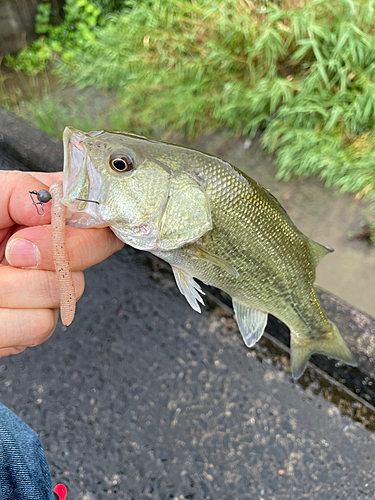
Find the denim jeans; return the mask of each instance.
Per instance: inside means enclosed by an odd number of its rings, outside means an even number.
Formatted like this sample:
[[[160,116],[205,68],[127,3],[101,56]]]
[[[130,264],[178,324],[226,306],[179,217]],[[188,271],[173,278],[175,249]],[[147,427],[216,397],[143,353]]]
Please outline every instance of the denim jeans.
[[[37,435],[18,417],[7,408],[0,403],[0,500],[53,500],[54,498],[49,470],[42,445]]]

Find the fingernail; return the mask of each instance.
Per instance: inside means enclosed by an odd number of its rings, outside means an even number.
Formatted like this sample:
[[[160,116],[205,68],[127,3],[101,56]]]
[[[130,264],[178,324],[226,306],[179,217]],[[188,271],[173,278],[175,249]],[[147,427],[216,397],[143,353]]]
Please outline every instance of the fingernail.
[[[32,267],[36,267],[40,261],[41,258],[39,248],[35,244],[28,240],[19,238],[15,238],[10,241],[6,248],[5,256],[7,261],[11,266],[27,268]]]

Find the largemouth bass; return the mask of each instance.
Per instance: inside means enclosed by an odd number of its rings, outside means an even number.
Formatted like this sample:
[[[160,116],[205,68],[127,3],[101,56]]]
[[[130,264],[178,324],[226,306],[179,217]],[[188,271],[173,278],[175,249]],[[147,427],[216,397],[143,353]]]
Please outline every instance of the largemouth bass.
[[[260,339],[264,331],[269,313],[279,318],[290,328],[292,376],[296,379],[302,376],[311,353],[322,353],[355,366],[355,360],[336,327],[324,314],[313,286],[316,266],[320,259],[333,250],[312,241],[298,230],[277,200],[263,187],[226,161],[186,147],[154,141],[127,133],[90,132],[85,133],[68,126],[64,132],[64,191],[63,202],[68,208],[68,224],[78,227],[94,227],[109,226],[120,240],[138,249],[148,251],[168,262],[171,266],[179,289],[193,309],[199,312],[203,292],[194,278],[221,289],[231,296],[240,332],[246,345],[250,348]]]

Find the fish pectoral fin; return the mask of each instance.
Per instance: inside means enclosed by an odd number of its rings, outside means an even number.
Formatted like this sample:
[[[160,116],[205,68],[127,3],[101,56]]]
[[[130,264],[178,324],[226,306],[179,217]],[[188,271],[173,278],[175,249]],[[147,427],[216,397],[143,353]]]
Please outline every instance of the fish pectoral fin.
[[[332,248],[324,246],[310,239],[309,240],[309,244],[312,258],[315,268],[322,258],[328,254],[333,252],[334,251]]]
[[[268,314],[251,308],[239,302],[235,299],[232,299],[238,325],[245,344],[249,348],[255,345],[256,342],[260,339],[264,332],[267,322]]]
[[[197,182],[186,174],[180,174],[171,179],[171,186],[168,200],[160,222],[159,234],[160,242],[159,248],[162,250],[173,250],[196,240],[212,229],[212,221],[209,201],[205,191],[201,188]]]
[[[200,313],[201,311],[200,307],[198,303],[199,302],[204,306],[204,302],[200,294],[205,295],[200,286],[197,284],[192,276],[184,271],[176,267],[172,266],[172,268],[177,285],[180,291],[185,297],[191,307],[196,311]]]
[[[331,322],[331,330],[323,337],[319,339],[300,341],[296,341],[296,335],[291,332],[291,356],[292,376],[294,380],[298,380],[305,371],[308,360],[313,353],[320,353],[344,362],[349,365],[356,367],[357,363],[355,359],[335,325]]]
[[[194,256],[195,257],[206,261],[222,269],[230,275],[237,277],[239,276],[238,270],[228,262],[222,258],[214,255],[208,252],[202,248],[195,245],[196,252]]]

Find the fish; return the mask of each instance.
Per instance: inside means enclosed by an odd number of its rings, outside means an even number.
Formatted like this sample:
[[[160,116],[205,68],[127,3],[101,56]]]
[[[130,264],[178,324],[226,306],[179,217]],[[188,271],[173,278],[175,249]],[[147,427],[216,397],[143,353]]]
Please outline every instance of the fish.
[[[179,290],[193,309],[200,313],[204,292],[196,280],[221,289],[231,297],[237,323],[245,345],[250,348],[263,336],[269,314],[277,317],[289,327],[291,334],[291,369],[293,378],[297,379],[304,373],[308,360],[313,353],[321,353],[355,367],[356,361],[335,325],[328,319],[323,311],[314,288],[316,266],[322,258],[334,250],[310,240],[295,226],[282,206],[270,192],[233,165],[219,158],[184,146],[151,140],[131,133],[98,131],[84,132],[67,126],[63,134],[64,154],[63,191],[62,203],[68,207],[68,225],[80,228],[109,226],[120,240],[137,249],[150,252],[170,264]]]

